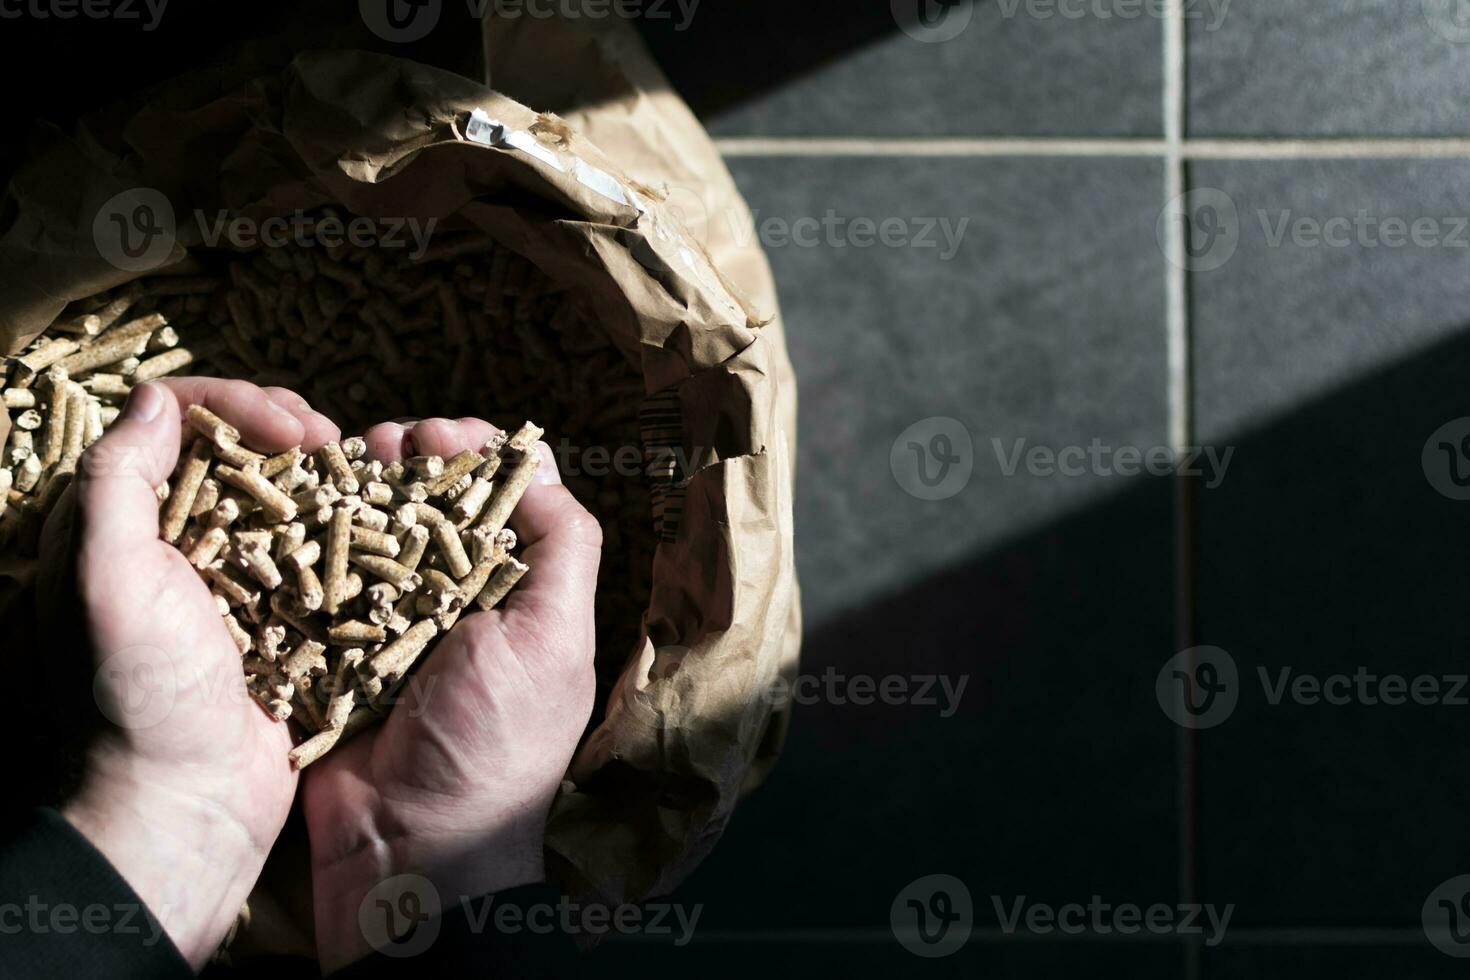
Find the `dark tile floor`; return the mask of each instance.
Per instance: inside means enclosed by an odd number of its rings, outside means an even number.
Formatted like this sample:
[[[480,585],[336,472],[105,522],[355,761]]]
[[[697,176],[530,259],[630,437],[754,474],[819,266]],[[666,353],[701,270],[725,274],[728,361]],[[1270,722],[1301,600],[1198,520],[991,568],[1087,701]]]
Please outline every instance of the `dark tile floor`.
[[[1470,411],[1464,388],[1470,166],[1458,90],[1470,42],[1447,1],[1191,3],[1182,28],[1185,69],[1172,81],[1161,68],[1169,25],[1110,1],[1070,18],[1022,1],[931,6],[926,29],[951,39],[919,41],[876,3],[846,17],[708,0],[687,32],[642,24],[659,59],[731,153],[731,167],[759,218],[970,216],[965,242],[949,264],[913,250],[768,243],[804,399],[797,544],[812,622],[804,666],[968,672],[974,697],[947,722],[899,711],[810,704],[798,714],[786,758],[685,891],[706,901],[720,939],[699,962],[770,963],[779,976],[823,955],[879,969],[888,904],[907,881],[938,872],[962,878],[973,899],[975,932],[962,954],[907,966],[1006,975],[1336,976],[1447,975],[1457,964],[1427,941],[1420,912],[1439,883],[1470,869],[1460,830],[1468,799],[1456,705],[1272,703],[1260,677],[1405,674],[1453,686],[1469,636],[1457,613],[1468,582],[1457,555],[1467,514],[1429,436]],[[1234,914],[1221,945],[1006,938],[993,902],[1024,893],[1036,902],[1198,900]],[[994,446],[1188,443],[1233,453],[1222,481],[1026,472],[1006,477]],[[1216,729],[1185,735],[1159,709],[1154,684],[1167,657],[1195,643],[1224,647],[1237,669],[1235,713]],[[961,421],[975,448],[969,484],[947,500],[912,500],[894,483],[886,455],[934,415]],[[1170,83],[1183,110],[1180,151],[1192,248],[1181,270],[1165,258],[1166,143],[1141,144],[1122,160],[1112,136],[1161,138]],[[744,64],[714,54],[720,42],[761,53]],[[1169,282],[1188,300],[1175,317],[1165,307]],[[1040,136],[1077,137],[1066,158]],[[1356,141],[1327,159],[1320,137]],[[768,947],[785,928],[806,941]],[[1430,137],[1415,147],[1382,138]]]

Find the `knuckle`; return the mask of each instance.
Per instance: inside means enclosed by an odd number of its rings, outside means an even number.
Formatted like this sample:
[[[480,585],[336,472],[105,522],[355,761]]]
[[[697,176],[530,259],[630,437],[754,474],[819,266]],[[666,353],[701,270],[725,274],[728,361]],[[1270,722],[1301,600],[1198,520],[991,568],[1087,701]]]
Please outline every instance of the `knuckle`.
[[[564,497],[562,506],[558,516],[561,526],[571,540],[590,549],[600,550],[603,543],[603,528],[596,518],[567,491],[563,488]]]
[[[222,393],[228,397],[237,398],[249,397],[260,390],[254,385],[246,381],[235,379],[224,380],[221,386]]]

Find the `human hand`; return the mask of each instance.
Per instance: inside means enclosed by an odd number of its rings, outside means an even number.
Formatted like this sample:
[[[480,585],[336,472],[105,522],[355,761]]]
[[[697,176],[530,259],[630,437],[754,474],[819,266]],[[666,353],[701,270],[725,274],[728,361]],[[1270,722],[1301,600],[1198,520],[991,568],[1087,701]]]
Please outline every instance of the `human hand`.
[[[339,437],[336,427],[290,391],[210,379],[173,379],[136,386],[116,423],[83,454],[69,497],[47,523],[48,539],[75,535],[75,584],[81,602],[84,634],[96,661],[94,689],[101,731],[88,748],[80,790],[61,810],[67,819],[97,847],[148,906],[191,966],[201,969],[231,926],[288,814],[297,779],[285,757],[291,742],[286,726],[271,721],[246,694],[238,650],[228,634],[208,588],[182,554],[159,537],[159,506],[154,488],[167,481],[179,457],[182,413],[190,404],[202,404],[240,429],[244,443],[262,451],[280,451],[303,443],[308,449]]]
[[[372,952],[359,924],[360,903],[379,883],[400,873],[425,876],[442,896],[472,897],[544,879],[543,844],[547,813],[592,711],[595,693],[593,602],[600,558],[601,528],[561,484],[551,451],[541,443],[542,464],[511,520],[531,569],[499,609],[464,615],[406,683],[407,694],[379,728],[356,737],[311,767],[305,774],[303,805],[311,842],[316,933],[321,966],[328,973]],[[451,457],[464,449],[479,449],[496,430],[482,421],[433,419],[407,428],[391,422],[368,431],[369,456],[389,463],[410,454]]]

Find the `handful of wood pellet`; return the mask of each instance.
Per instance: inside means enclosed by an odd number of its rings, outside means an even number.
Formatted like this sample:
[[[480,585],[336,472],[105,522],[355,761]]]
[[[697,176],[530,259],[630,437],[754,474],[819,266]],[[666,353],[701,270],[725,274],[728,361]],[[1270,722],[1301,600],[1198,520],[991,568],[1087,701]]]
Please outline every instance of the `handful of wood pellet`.
[[[42,333],[0,361],[0,394],[11,425],[0,452],[0,613],[35,576],[39,555],[53,545],[42,536],[46,520],[76,473],[82,451],[110,427],[135,384],[176,374],[243,379],[258,385],[291,387],[345,431],[360,431],[385,417],[475,416],[512,432],[528,416],[557,434],[556,450],[564,486],[595,517],[605,533],[596,600],[598,662],[609,683],[644,637],[658,539],[678,527],[679,505],[673,491],[684,474],[670,448],[681,442],[676,389],[648,398],[638,348],[620,346],[603,322],[596,298],[550,275],[480,231],[444,229],[420,256],[382,245],[310,245],[193,249],[187,258],[112,289],[73,300]],[[337,207],[311,213],[302,232],[311,243],[316,222],[362,219]],[[644,457],[630,468],[622,455],[630,449]]]
[[[387,465],[365,461],[366,442],[353,437],[306,455],[299,449],[268,457],[240,446],[240,432],[201,406],[191,406],[181,459],[161,504],[161,537],[179,548],[210,586],[225,624],[240,651],[249,692],[273,719],[296,721],[308,737],[289,753],[292,765],[302,769],[340,742],[383,718],[408,670],[472,603],[481,610],[494,609],[529,568],[512,555],[517,536],[505,525],[541,461],[534,448],[544,431],[528,421],[508,439],[500,434],[478,451],[466,451],[452,458],[420,457]]]

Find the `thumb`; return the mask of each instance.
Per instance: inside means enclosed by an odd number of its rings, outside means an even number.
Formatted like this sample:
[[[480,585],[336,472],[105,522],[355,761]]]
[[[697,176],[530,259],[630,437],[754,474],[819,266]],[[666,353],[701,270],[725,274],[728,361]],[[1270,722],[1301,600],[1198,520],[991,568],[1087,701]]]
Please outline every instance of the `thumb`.
[[[178,401],[157,383],[149,382],[134,387],[116,422],[82,455],[76,480],[76,500],[79,522],[79,544],[83,549],[105,553],[136,549],[159,538],[159,503],[155,489],[166,482],[177,461],[180,449],[181,423]]]
[[[96,641],[95,627],[116,628],[116,616],[76,615],[75,600],[106,595],[116,580],[109,578],[109,569],[126,568],[125,582],[156,588],[160,580],[157,485],[166,480],[178,455],[180,424],[176,401],[155,383],[136,385],[116,422],[80,456],[71,486],[48,518],[45,535],[61,546],[45,549],[38,598],[40,616],[63,651],[87,651]],[[57,693],[55,707],[82,720],[54,750],[62,755],[84,751],[94,733],[93,662],[89,656],[43,657],[46,689]],[[109,636],[102,641],[108,651],[134,646],[134,639]]]
[[[544,442],[536,445],[543,460],[510,519],[523,547],[522,557],[531,570],[506,600],[505,624],[537,634],[586,640],[586,652],[590,658],[595,634],[594,605],[601,556],[602,530],[597,521],[562,484],[553,452]]]

